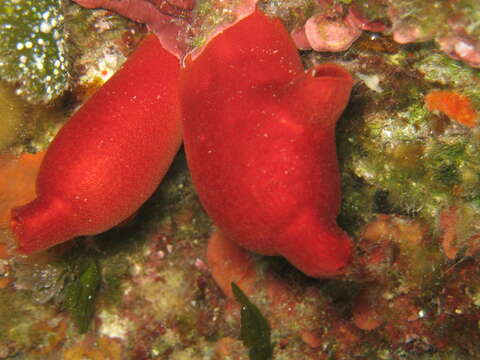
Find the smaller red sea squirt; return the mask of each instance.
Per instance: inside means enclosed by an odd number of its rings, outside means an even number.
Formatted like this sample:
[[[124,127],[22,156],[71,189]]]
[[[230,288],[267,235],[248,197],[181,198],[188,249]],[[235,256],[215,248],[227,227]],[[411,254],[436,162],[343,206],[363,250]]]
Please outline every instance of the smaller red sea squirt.
[[[165,50],[155,36],[149,35],[124,65],[68,122],[60,131],[50,146],[39,171],[36,186],[37,198],[28,204],[12,209],[11,228],[16,238],[19,251],[26,254],[42,250],[80,235],[96,234],[107,230],[123,221],[138,209],[155,190],[169,166],[181,143],[181,120],[178,93],[178,78],[180,69],[177,58]]]
[[[294,44],[282,24],[257,11],[212,40],[196,59],[187,59],[185,68],[181,73],[180,95],[184,121],[184,142],[191,174],[202,204],[225,235],[246,249],[266,255],[282,255],[305,274],[316,277],[333,276],[343,272],[350,259],[352,245],[349,237],[336,223],[341,201],[339,174],[334,136],[336,122],[347,104],[352,86],[352,78],[346,70],[334,64],[319,65],[305,72]]]

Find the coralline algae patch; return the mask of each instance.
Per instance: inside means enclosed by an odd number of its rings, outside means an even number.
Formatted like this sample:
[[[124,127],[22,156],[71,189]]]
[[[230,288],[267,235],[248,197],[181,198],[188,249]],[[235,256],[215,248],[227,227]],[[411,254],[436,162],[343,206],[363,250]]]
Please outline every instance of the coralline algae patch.
[[[33,103],[47,103],[62,94],[69,84],[69,72],[70,64],[65,55],[65,43],[62,35],[64,19],[61,0],[34,1],[30,0],[3,0],[0,4],[0,77],[17,85],[17,93]]]

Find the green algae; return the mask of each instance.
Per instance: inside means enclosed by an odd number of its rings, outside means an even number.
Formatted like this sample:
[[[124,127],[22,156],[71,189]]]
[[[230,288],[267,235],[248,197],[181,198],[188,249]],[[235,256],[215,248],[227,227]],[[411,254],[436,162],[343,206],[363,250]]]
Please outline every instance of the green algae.
[[[73,104],[78,103],[83,91],[92,91],[93,84],[100,84],[106,80],[98,75],[107,73],[111,75],[122,63],[144,33],[144,28],[116,15],[109,15],[104,11],[92,11],[84,9],[73,3],[60,0],[52,0],[37,2],[26,0],[8,0],[0,3],[0,70],[1,90],[0,109],[4,115],[0,132],[0,151],[8,150],[15,153],[40,151],[46,148],[73,110]],[[91,31],[96,27],[103,26],[102,31]],[[72,87],[78,93],[72,94]]]
[[[420,32],[416,36],[418,40],[429,39],[436,34],[438,34],[447,29],[447,19],[452,15],[452,6],[450,2],[446,2],[442,0],[436,0],[427,2],[420,0],[399,1],[391,2],[391,6],[393,6],[398,17],[399,22],[406,27],[414,27]]]
[[[7,83],[0,81],[0,113],[2,114],[0,130],[0,153],[5,152],[10,152],[16,154],[27,152],[35,153],[44,150],[49,144],[61,125],[67,120],[68,112],[60,106],[54,106],[32,105],[15,93],[15,89]]]
[[[422,73],[426,81],[446,86],[461,87],[480,86],[480,70],[471,68],[466,66],[459,61],[450,58],[444,54],[436,53],[430,53],[415,63],[412,67]]]
[[[278,17],[289,30],[304,24],[309,17],[313,15],[318,8],[318,4],[317,1],[307,0],[266,0],[260,3],[260,5],[263,11],[271,17]]]
[[[0,112],[2,115],[2,124],[0,127],[0,153],[6,150],[17,141],[18,136],[21,134],[21,130],[23,126],[25,112],[27,111],[27,106],[19,97],[15,95],[14,90],[1,81],[0,84]]]
[[[375,21],[382,20],[387,18],[387,6],[384,2],[376,0],[350,0],[347,2],[341,0],[339,1],[348,4],[354,4],[357,10],[370,21]]]
[[[70,1],[64,7],[65,24],[64,28],[68,38],[68,54],[72,61],[72,78],[74,90],[79,98],[83,97],[82,91],[86,91],[90,95],[108,79],[123,63],[146,33],[145,26],[131,21],[121,16],[102,9],[95,10],[85,9]]]
[[[63,32],[64,19],[62,9],[62,0],[33,1],[29,0],[5,0],[0,3],[0,77],[5,80],[18,85],[17,93],[33,103],[48,103],[57,98],[68,88],[70,79],[70,62],[66,54]]]
[[[361,130],[365,133],[355,134],[349,133],[353,141],[357,141],[356,147],[362,147],[362,151],[358,153],[349,152],[344,168],[348,169],[344,175],[347,183],[352,176],[359,178],[365,183],[375,187],[377,191],[385,191],[388,195],[388,201],[395,210],[404,214],[419,214],[434,223],[438,210],[448,205],[456,197],[453,193],[453,186],[462,185],[466,179],[462,174],[469,171],[476,172],[476,157],[473,153],[471,160],[466,154],[466,141],[464,137],[445,136],[441,137],[428,136],[423,138],[401,117],[385,117],[381,114],[370,121],[366,121],[365,127]],[[347,203],[358,203],[366,197],[356,193],[354,188],[350,187],[354,192],[347,192]],[[477,178],[470,179],[476,186],[480,185]],[[471,144],[473,148],[470,152],[479,151],[478,147]],[[364,186],[365,190],[372,194],[368,187]],[[427,121],[427,117],[416,121]],[[468,183],[470,189],[472,184]]]
[[[249,350],[249,356],[250,360],[268,360],[272,358],[274,346],[271,342],[271,327],[256,305],[252,303],[249,299],[237,285],[232,282],[231,285],[232,291],[236,300],[241,306],[241,338],[244,344]]]
[[[51,320],[55,317],[56,313],[54,306],[45,306],[31,301],[31,291],[16,291],[12,288],[0,289],[0,351],[12,355],[16,355],[23,359],[24,353],[43,343],[44,331],[37,325],[41,322]]]
[[[192,49],[200,48],[206,44],[212,33],[223,24],[229,23],[235,20],[235,16],[232,11],[236,3],[234,0],[230,3],[220,4],[212,0],[199,0],[195,8],[195,15],[194,17],[195,21],[194,26],[196,29],[197,34],[188,41]]]
[[[94,304],[100,281],[100,275],[98,266],[94,257],[90,256],[76,256],[68,261],[66,268],[67,278],[64,292],[65,296],[63,304],[66,309],[70,312],[80,334],[82,334],[88,331],[94,312]]]
[[[457,61],[450,59],[443,55],[420,50],[406,57],[407,49],[401,49],[397,54],[384,56],[384,62],[377,67],[379,74],[390,74],[381,81],[382,92],[376,92],[364,87],[359,88],[338,129],[338,148],[341,161],[344,195],[340,220],[341,224],[349,224],[352,229],[360,224],[365,223],[378,211],[382,212],[418,216],[433,226],[432,231],[437,234],[441,231],[438,217],[442,210],[452,206],[458,207],[460,212],[480,214],[478,207],[472,205],[477,202],[480,185],[480,174],[479,159],[480,147],[477,131],[463,126],[448,118],[431,113],[426,107],[423,96],[433,89],[446,88],[469,96],[475,106],[478,98],[478,72]],[[462,238],[467,239],[476,227],[471,216],[464,216],[457,226],[464,230]],[[403,60],[400,68],[398,63],[392,63],[391,57]],[[423,79],[418,78],[418,73],[424,75]]]
[[[454,3],[459,14],[463,16],[465,27],[466,32],[473,38],[478,38],[480,35],[480,3],[476,0],[461,0]]]

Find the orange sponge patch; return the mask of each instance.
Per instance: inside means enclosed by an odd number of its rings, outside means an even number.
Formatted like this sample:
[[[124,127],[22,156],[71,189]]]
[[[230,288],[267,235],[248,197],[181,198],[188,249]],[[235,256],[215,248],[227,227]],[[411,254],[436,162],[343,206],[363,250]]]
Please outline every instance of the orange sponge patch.
[[[44,156],[44,152],[35,154],[23,154],[18,158],[13,158],[7,155],[0,156],[0,228],[7,228],[9,221],[11,208],[24,204],[35,198],[35,182],[40,165]]]
[[[429,111],[439,111],[461,124],[471,127],[475,126],[476,124],[477,113],[473,107],[469,98],[463,95],[461,95],[452,91],[433,91],[425,96],[425,102]]]

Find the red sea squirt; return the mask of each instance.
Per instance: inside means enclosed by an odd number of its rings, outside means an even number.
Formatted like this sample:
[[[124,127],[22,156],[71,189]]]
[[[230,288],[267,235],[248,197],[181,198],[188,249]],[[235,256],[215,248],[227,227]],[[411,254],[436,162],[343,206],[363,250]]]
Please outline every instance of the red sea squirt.
[[[168,168],[181,143],[181,119],[178,94],[179,63],[176,57],[164,50],[155,36],[149,35],[122,67],[68,122],[60,131],[50,146],[40,169],[36,185],[37,198],[28,204],[12,209],[11,228],[16,238],[19,251],[27,254],[44,249],[77,236],[101,233],[118,224],[135,212],[154,191]]]
[[[316,277],[333,276],[343,272],[350,259],[352,245],[349,237],[336,223],[341,201],[339,174],[334,136],[336,122],[348,102],[352,85],[352,77],[343,68],[334,64],[319,65],[305,72],[294,44],[282,24],[257,11],[212,40],[196,59],[188,59],[180,77],[180,95],[184,121],[184,143],[192,179],[206,210],[225,235],[243,247],[257,253],[269,255],[282,255],[305,274]]]

